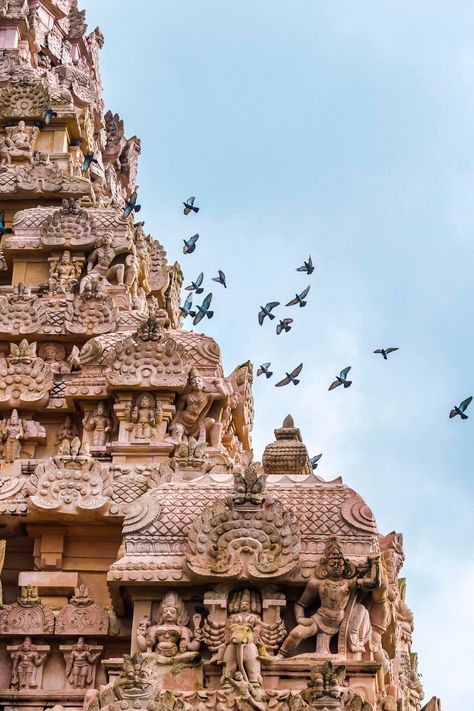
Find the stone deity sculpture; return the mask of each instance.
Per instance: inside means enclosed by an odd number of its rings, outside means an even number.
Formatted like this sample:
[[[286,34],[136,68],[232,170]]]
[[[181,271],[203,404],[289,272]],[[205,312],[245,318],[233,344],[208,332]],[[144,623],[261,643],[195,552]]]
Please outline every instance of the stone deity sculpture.
[[[39,667],[43,665],[47,656],[47,652],[39,652],[36,647],[32,642],[31,637],[27,636],[21,644],[17,645],[16,649],[12,653],[12,666],[11,687],[17,689],[34,689],[38,687],[37,673]]]
[[[33,165],[33,160],[34,152],[33,148],[39,129],[36,127],[27,127],[25,121],[20,121],[17,126],[6,127],[7,136],[4,140],[3,152],[9,153],[10,159],[9,164],[12,158],[23,158]]]
[[[73,645],[71,652],[67,661],[66,670],[66,677],[74,688],[86,688],[93,682],[93,671],[94,665],[100,656],[101,652],[92,653],[89,646],[85,642],[84,637],[79,637],[77,643]]]
[[[70,251],[65,250],[59,259],[54,260],[51,264],[48,285],[49,291],[54,294],[66,294],[71,292],[74,286],[79,280],[81,269],[81,261],[74,261]]]
[[[64,347],[60,344],[49,342],[40,345],[39,355],[49,366],[52,373],[57,374],[70,373],[70,367],[64,359],[65,351]]]
[[[283,643],[280,650],[280,658],[287,657],[305,640],[316,635],[316,654],[323,656],[331,655],[330,642],[332,637],[338,634],[351,594],[360,591],[372,590],[380,586],[380,555],[372,556],[370,573],[363,579],[357,579],[355,566],[344,557],[338,538],[329,538],[326,544],[324,556],[314,571],[303,593],[295,605],[294,610],[297,624]],[[305,613],[315,601],[319,601],[319,607],[310,617]]]
[[[157,428],[162,420],[162,413],[160,408],[157,404],[153,394],[144,392],[138,395],[131,410],[130,418],[131,422],[134,426],[134,438],[142,440],[153,440],[157,438]]]
[[[162,665],[172,665],[177,663],[191,665],[198,664],[200,660],[199,650],[201,643],[201,636],[199,627],[200,621],[200,616],[196,616],[194,632],[187,626],[188,616],[181,598],[175,593],[167,593],[160,605],[157,613],[155,625],[151,623],[148,617],[141,621],[137,629],[137,641],[140,651],[153,651],[157,662]]]
[[[91,445],[102,447],[106,445],[110,433],[113,427],[113,422],[103,401],[99,401],[97,404],[95,409],[84,417],[83,422],[84,430],[91,433]]]
[[[67,413],[64,418],[64,420],[61,424],[57,431],[55,441],[56,446],[59,446],[62,442],[64,440],[71,442],[74,438],[78,438],[79,432],[71,414]]]
[[[117,285],[122,285],[124,282],[124,272],[125,268],[123,264],[119,264],[111,265],[116,256],[116,252],[112,245],[113,237],[112,233],[105,233],[96,247],[89,256],[87,263],[87,274],[81,282],[80,292],[82,293],[87,282],[88,276],[105,278],[111,284],[113,279]]]
[[[23,421],[18,417],[18,412],[15,408],[11,414],[10,418],[2,423],[2,438],[4,442],[3,455],[4,462],[12,463],[20,457],[22,442],[25,436]]]

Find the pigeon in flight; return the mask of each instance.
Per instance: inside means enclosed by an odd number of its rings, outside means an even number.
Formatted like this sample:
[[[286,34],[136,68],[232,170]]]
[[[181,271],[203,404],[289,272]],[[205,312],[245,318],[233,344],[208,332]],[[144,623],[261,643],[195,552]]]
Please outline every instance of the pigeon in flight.
[[[5,216],[4,211],[0,212],[0,237],[4,234],[9,234],[13,232],[12,228],[9,228],[5,227]]]
[[[183,305],[184,306],[180,306],[180,311],[181,313],[184,317],[185,318],[189,315],[193,317],[196,316],[196,312],[192,309],[192,301],[193,297],[192,294],[189,294],[186,299]]]
[[[384,348],[377,349],[372,353],[377,354],[381,354],[385,360],[387,360],[387,356],[391,353],[396,351],[400,348],[396,347],[389,347],[391,348],[382,349]]]
[[[257,370],[257,377],[263,374],[265,374],[266,378],[270,378],[273,374],[273,372],[269,370],[269,368],[271,364],[270,362],[266,363],[261,364]]]
[[[288,332],[290,331],[292,326],[290,325],[294,322],[292,318],[285,318],[281,320],[280,320],[279,324],[276,327],[276,331],[277,335],[280,335],[283,331]]]
[[[319,460],[321,459],[322,455],[322,453],[319,454],[314,456],[310,459],[312,468],[314,470],[317,468]]]
[[[123,212],[123,219],[128,218],[132,211],[137,212],[141,211],[141,205],[137,204],[138,193],[137,192],[138,186],[132,193],[130,197],[126,202],[126,205]]]
[[[185,287],[185,290],[191,291],[195,290],[196,294],[201,294],[204,290],[201,286],[204,276],[202,271],[198,276],[196,280],[191,282],[191,284]]]
[[[287,386],[291,381],[295,386],[301,381],[297,377],[301,372],[303,367],[303,363],[301,363],[290,373],[286,372],[286,377],[274,385],[277,387]]]
[[[88,171],[86,170],[89,170],[91,164],[93,163],[98,164],[97,160],[94,156],[94,152],[87,152],[84,154],[84,158],[82,168],[82,172],[84,173]]]
[[[449,415],[449,418],[452,418],[458,415],[464,420],[468,419],[468,415],[465,414],[465,411],[470,404],[473,398],[474,397],[470,396],[462,401],[459,406],[454,406]]]
[[[183,202],[184,207],[183,211],[185,215],[188,215],[191,211],[195,213],[199,213],[199,207],[194,206],[195,198],[194,196],[190,196],[185,202]]]
[[[213,311],[209,309],[212,299],[212,293],[209,293],[205,298],[201,306],[197,305],[196,304],[197,312],[193,320],[193,325],[197,325],[206,315],[210,319],[214,315]]]
[[[58,114],[50,107],[46,107],[44,110],[43,114],[44,122],[45,125],[49,125],[53,117],[57,117]]]
[[[294,299],[290,300],[286,305],[287,307],[290,306],[294,305],[299,304],[300,308],[305,306],[307,302],[304,300],[310,290],[310,286],[308,286],[304,291],[299,294],[296,294]]]
[[[222,270],[218,269],[218,277],[212,278],[212,280],[223,285],[225,289],[226,287],[227,289],[225,273]]]
[[[349,367],[344,368],[336,378],[332,384],[330,385],[329,390],[332,390],[342,385],[347,389],[352,383],[352,381],[347,380],[347,376],[350,370],[351,370],[351,366],[347,366]]]
[[[276,317],[270,312],[280,304],[280,302],[269,302],[264,306],[260,306],[260,311],[258,315],[258,320],[260,325],[262,325],[264,320],[265,316],[268,316],[271,321]]]
[[[189,254],[195,251],[196,245],[196,243],[199,238],[199,234],[196,234],[191,237],[187,241],[183,239],[184,244],[183,249],[183,253],[185,254]]]
[[[305,272],[309,275],[313,273],[314,269],[314,268],[312,260],[311,255],[309,255],[308,261],[304,261],[304,264],[296,269],[299,272]]]

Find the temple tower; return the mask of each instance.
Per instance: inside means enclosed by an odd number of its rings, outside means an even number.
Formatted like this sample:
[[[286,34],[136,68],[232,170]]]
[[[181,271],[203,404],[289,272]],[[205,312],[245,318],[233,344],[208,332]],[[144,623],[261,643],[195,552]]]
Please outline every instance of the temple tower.
[[[369,506],[339,478],[326,482],[314,474],[299,430],[288,416],[264,451],[261,464],[253,460],[250,438],[253,420],[252,369],[250,362],[224,374],[218,344],[209,336],[184,330],[180,308],[181,268],[167,263],[165,248],[137,222],[133,207],[140,139],[126,137],[122,119],[103,106],[99,68],[103,36],[98,28],[90,33],[76,0],[0,0],[0,447],[0,566],[3,594],[0,610],[0,705],[9,711],[142,709],[149,711],[251,711],[311,709],[334,711],[421,711],[423,692],[411,646],[413,616],[405,601],[405,580],[399,577],[404,558],[401,534],[381,535]],[[435,697],[423,708],[440,711]]]

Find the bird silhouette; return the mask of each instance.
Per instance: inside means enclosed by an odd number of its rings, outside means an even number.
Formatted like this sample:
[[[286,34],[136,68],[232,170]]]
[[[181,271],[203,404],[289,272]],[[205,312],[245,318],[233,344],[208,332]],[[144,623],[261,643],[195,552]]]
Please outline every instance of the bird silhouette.
[[[0,212],[0,237],[4,234],[9,234],[13,232],[12,228],[9,228],[5,227],[5,214],[2,210],[2,212]]]
[[[189,254],[195,251],[196,245],[196,243],[199,238],[199,234],[196,234],[191,237],[187,241],[183,239],[184,244],[183,249],[183,253],[185,254]]]
[[[258,320],[260,325],[262,325],[264,320],[267,315],[271,321],[276,317],[270,312],[280,304],[280,302],[269,302],[264,306],[260,306],[260,311],[258,315]]]
[[[56,111],[55,111],[50,107],[46,107],[43,113],[44,123],[46,126],[50,124],[52,118],[57,116],[58,115]]]
[[[462,401],[459,406],[454,406],[452,410],[450,411],[449,418],[452,418],[458,415],[464,420],[468,419],[468,415],[465,414],[465,411],[470,404],[473,398],[474,397],[470,396]]]
[[[319,454],[314,456],[313,455],[310,460],[313,471],[314,470],[317,468],[319,460],[321,459],[322,455],[322,453]]]
[[[199,213],[199,207],[194,206],[195,198],[194,196],[190,196],[185,202],[183,202],[184,207],[183,211],[185,215],[188,215],[191,211],[195,213]]]
[[[381,354],[385,360],[387,360],[387,356],[391,353],[396,351],[400,348],[396,347],[389,347],[391,348],[382,349],[384,348],[377,349],[372,352],[375,354]]]
[[[194,290],[197,294],[201,294],[204,290],[201,286],[204,276],[202,271],[198,276],[196,280],[191,282],[191,284],[185,287],[185,290],[189,291],[193,291]]]
[[[225,289],[226,287],[227,289],[225,273],[222,270],[218,269],[218,277],[216,277],[212,278],[212,280],[223,285]]]
[[[197,305],[196,304],[197,312],[193,320],[193,325],[197,325],[206,315],[210,319],[214,315],[213,311],[209,309],[212,299],[212,293],[209,293],[205,298],[201,306]]]
[[[304,264],[296,269],[296,271],[301,272],[305,272],[309,275],[313,273],[314,269],[313,263],[312,260],[311,255],[309,255],[308,261],[304,261]]]
[[[294,299],[290,300],[286,305],[287,307],[290,306],[294,305],[299,304],[300,308],[305,306],[307,302],[304,300],[310,290],[310,286],[308,286],[304,291],[299,294],[296,294]]]
[[[347,366],[349,367],[344,368],[336,378],[332,384],[330,385],[329,390],[333,390],[341,385],[343,385],[345,389],[351,386],[352,382],[347,380],[347,376],[350,370],[351,370],[351,366]]]
[[[275,387],[280,387],[288,385],[291,381],[295,386],[301,381],[297,377],[301,372],[303,367],[303,363],[301,363],[290,373],[286,372],[286,377],[282,379],[282,380],[275,384]]]
[[[138,187],[132,193],[130,197],[126,202],[126,205],[123,212],[123,218],[126,219],[130,215],[132,211],[137,212],[141,211],[141,205],[137,204],[138,192],[137,193]]]
[[[180,311],[181,313],[184,317],[185,318],[189,315],[193,317],[196,316],[196,312],[192,309],[192,303],[193,295],[189,294],[186,299],[183,305],[184,306],[180,306]]]
[[[280,335],[283,331],[288,332],[290,331],[292,326],[290,325],[294,322],[292,318],[285,318],[281,320],[280,321],[276,327],[276,331],[277,335]]]
[[[84,154],[84,158],[82,166],[82,172],[84,173],[88,170],[89,170],[91,164],[93,163],[98,164],[98,160],[94,157],[94,153],[92,152],[87,152]]]
[[[261,364],[257,370],[257,377],[263,374],[265,374],[266,378],[270,378],[273,374],[273,372],[269,370],[269,368],[271,364],[270,362],[266,363]]]

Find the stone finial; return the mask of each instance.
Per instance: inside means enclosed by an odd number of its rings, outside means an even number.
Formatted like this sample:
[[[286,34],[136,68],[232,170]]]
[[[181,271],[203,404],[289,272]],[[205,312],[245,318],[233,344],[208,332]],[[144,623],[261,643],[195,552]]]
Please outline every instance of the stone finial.
[[[265,448],[262,459],[262,463],[266,474],[285,475],[308,474],[312,471],[306,447],[303,442],[299,428],[295,428],[293,417],[288,414],[285,418],[281,427],[274,430],[276,441],[270,444]]]

